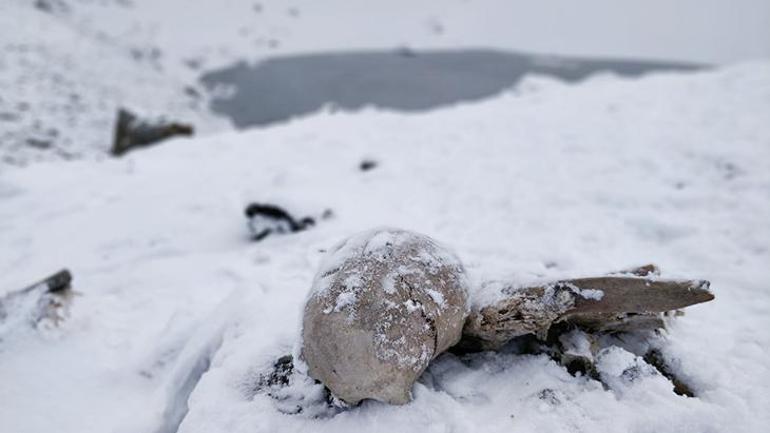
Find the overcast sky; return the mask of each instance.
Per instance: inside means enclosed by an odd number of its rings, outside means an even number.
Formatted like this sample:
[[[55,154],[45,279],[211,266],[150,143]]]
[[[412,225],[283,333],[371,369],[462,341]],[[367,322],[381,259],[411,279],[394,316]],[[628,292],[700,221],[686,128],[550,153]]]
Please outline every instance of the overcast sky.
[[[486,15],[495,24],[487,27],[492,31],[518,34],[522,48],[539,51],[581,54],[590,54],[688,60],[720,63],[770,57],[770,0],[644,0],[634,1],[612,0],[542,0],[538,1],[515,2],[520,8],[520,14]],[[511,27],[505,30],[506,19]]]
[[[303,22],[307,29],[318,29],[309,33],[310,37],[287,40],[286,49],[298,48],[320,51],[346,46],[363,49],[403,44],[419,48],[486,47],[544,53],[688,61],[708,63],[729,63],[770,57],[770,0],[440,0],[387,0],[383,1],[313,0],[293,0],[303,12]]]

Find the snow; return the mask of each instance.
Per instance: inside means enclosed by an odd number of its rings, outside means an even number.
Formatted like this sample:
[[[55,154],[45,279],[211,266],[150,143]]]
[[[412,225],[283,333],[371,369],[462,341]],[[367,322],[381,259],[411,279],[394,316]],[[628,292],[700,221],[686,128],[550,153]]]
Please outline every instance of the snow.
[[[343,292],[338,295],[334,309],[331,311],[338,312],[342,310],[342,309],[355,303],[356,299],[356,292]]]
[[[443,309],[445,306],[445,299],[443,295],[439,292],[435,290],[431,289],[427,289],[426,291],[433,301],[438,305],[439,309]]]
[[[593,355],[591,351],[591,342],[589,337],[585,332],[578,330],[573,330],[564,334],[559,337],[559,341],[564,349],[564,353],[568,355],[578,356],[589,359],[593,359]]]
[[[570,283],[566,283],[561,285],[567,288],[571,291],[585,299],[596,300],[600,300],[604,297],[604,292],[599,289],[582,289]]]
[[[602,379],[613,391],[623,397],[623,393],[631,392],[638,394],[645,393],[653,396],[659,392],[670,392],[671,384],[657,372],[654,367],[644,362],[642,358],[620,347],[614,346],[600,350],[597,359],[597,369]]]
[[[392,294],[396,293],[395,278],[398,274],[396,273],[390,273],[383,278],[382,283],[383,291],[387,294]]]
[[[355,113],[321,113],[280,126],[169,142],[116,160],[49,161],[22,167],[1,166],[0,175],[0,296],[23,287],[64,266],[72,270],[76,292],[69,317],[53,334],[24,328],[0,340],[0,430],[4,432],[170,431],[180,418],[179,432],[355,431],[758,432],[768,426],[770,401],[769,269],[770,257],[770,62],[755,62],[706,72],[661,74],[633,80],[604,75],[573,86],[535,76],[495,99],[419,114],[365,110]],[[254,390],[254,378],[267,371],[279,356],[296,352],[302,307],[317,271],[334,264],[321,258],[352,233],[385,225],[427,234],[455,251],[469,273],[475,303],[484,302],[483,281],[518,284],[600,274],[653,261],[666,276],[710,279],[717,300],[693,307],[673,323],[664,349],[696,391],[696,399],[675,395],[664,377],[647,373],[632,352],[619,348],[602,353],[601,373],[616,385],[610,390],[588,377],[574,377],[546,356],[486,353],[461,358],[447,353],[435,360],[414,388],[414,402],[401,407],[367,402],[358,407],[330,409],[317,401],[323,389],[297,375],[280,401]],[[250,243],[242,207],[266,195],[334,210],[334,217],[306,231]],[[357,167],[362,158],[375,158],[380,165],[364,174]],[[284,414],[292,403],[309,409],[297,415]]]

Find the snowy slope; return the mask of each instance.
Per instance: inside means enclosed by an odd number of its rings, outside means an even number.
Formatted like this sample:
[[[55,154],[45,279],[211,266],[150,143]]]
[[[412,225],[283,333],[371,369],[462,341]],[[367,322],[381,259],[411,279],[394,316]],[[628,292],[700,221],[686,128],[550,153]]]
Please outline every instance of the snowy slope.
[[[25,164],[33,161],[70,159],[86,156],[104,156],[112,144],[113,125],[119,106],[150,115],[165,115],[194,123],[202,133],[221,129],[228,124],[208,113],[203,95],[193,94],[194,88],[147,56],[145,46],[131,47],[122,40],[75,20],[76,7],[62,6],[47,11],[33,7],[33,1],[7,0],[0,4],[0,114],[0,164]],[[41,3],[57,5],[80,5],[81,2],[51,1]]]
[[[278,127],[178,141],[129,155],[126,159],[39,163],[25,168],[4,167],[0,175],[0,296],[65,265],[73,271],[78,292],[70,319],[58,330],[19,329],[0,337],[0,432],[101,432],[174,431],[174,420],[182,420],[180,432],[337,431],[759,432],[768,425],[770,334],[770,249],[770,63],[754,63],[709,72],[658,75],[632,81],[603,75],[578,86],[528,78],[513,92],[489,101],[422,114],[407,115],[369,110],[354,114],[324,113]],[[545,356],[483,355],[466,362],[450,355],[441,358],[415,387],[415,402],[399,408],[372,402],[323,418],[279,413],[275,400],[252,392],[255,378],[296,344],[300,310],[323,250],[353,232],[385,224],[423,232],[454,248],[476,284],[491,279],[519,281],[595,274],[653,261],[668,275],[710,279],[718,300],[691,308],[672,330],[668,350],[698,393],[698,398],[677,397],[662,377],[645,377],[621,390],[604,390],[597,381],[573,377]],[[274,202],[314,215],[330,207],[336,215],[309,231],[250,244],[241,210],[251,200]],[[362,173],[357,167],[364,157],[380,162],[376,169]]]

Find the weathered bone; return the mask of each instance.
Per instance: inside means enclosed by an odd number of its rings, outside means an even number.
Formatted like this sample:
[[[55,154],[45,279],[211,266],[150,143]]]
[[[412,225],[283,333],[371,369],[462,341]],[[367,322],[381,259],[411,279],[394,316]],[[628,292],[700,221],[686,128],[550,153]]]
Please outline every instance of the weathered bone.
[[[563,319],[563,321],[576,326],[587,331],[605,333],[630,332],[660,329],[666,327],[666,321],[663,313],[630,313],[628,314],[603,314],[579,315]]]
[[[482,340],[488,348],[498,347],[515,337],[532,333],[544,338],[553,323],[566,321],[596,329],[611,326],[619,321],[618,325],[632,321],[639,323],[645,321],[647,325],[657,323],[653,314],[682,308],[715,299],[708,289],[709,282],[701,280],[667,280],[636,277],[607,276],[603,277],[564,280],[540,286],[520,288],[511,287],[503,290],[509,297],[494,304],[472,311],[463,330],[465,336]],[[638,314],[645,318],[630,319],[628,313]]]
[[[669,311],[712,300],[715,296],[708,290],[710,283],[704,280],[664,280],[629,277],[600,277],[569,280],[563,283],[576,287],[579,291],[596,290],[604,292],[600,299],[576,295],[575,308],[567,312],[567,316],[574,315],[597,313],[644,313]]]

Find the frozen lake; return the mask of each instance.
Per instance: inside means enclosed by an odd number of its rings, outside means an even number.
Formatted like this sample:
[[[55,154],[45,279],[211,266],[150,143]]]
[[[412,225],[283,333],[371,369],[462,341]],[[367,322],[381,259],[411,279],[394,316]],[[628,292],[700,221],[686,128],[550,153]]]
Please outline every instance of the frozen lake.
[[[569,81],[577,81],[597,72],[610,72],[625,76],[636,76],[653,71],[694,69],[695,65],[673,63],[587,59],[533,55],[490,50],[419,51],[401,49],[389,51],[347,52],[290,56],[273,58],[251,65],[242,62],[223,69],[207,72],[201,80],[210,89],[222,86],[233,89],[212,99],[212,110],[229,117],[238,128],[274,123],[312,112],[327,104],[346,109],[356,109],[368,105],[404,111],[418,111],[464,101],[472,101],[492,96],[514,85],[526,74],[542,74]]]

